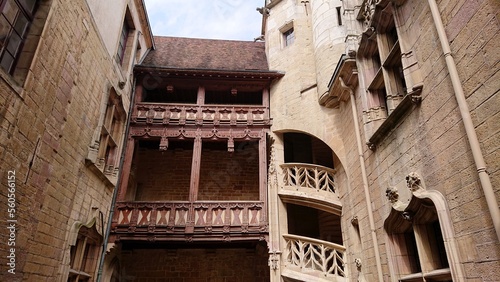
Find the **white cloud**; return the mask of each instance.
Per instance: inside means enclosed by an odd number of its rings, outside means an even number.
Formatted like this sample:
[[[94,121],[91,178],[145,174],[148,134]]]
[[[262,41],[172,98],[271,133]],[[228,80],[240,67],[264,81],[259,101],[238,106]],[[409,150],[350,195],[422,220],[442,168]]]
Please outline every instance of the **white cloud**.
[[[145,0],[146,5],[151,25],[153,30],[153,34],[158,35],[201,38],[220,39],[248,40],[252,40],[260,35],[262,15],[256,11],[257,7],[263,6],[265,0]]]

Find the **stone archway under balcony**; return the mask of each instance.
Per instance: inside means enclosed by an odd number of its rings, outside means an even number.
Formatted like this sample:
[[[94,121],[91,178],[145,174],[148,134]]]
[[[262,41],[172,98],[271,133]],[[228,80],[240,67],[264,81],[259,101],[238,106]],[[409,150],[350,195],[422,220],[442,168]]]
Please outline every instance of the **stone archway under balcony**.
[[[340,196],[337,178],[338,172],[342,173],[344,171],[340,160],[333,150],[324,142],[320,139],[306,133],[290,132],[282,133],[283,154],[277,160],[278,176],[281,180],[278,191],[278,194],[284,202],[307,206],[326,211],[339,215],[341,214],[342,204],[340,200]]]

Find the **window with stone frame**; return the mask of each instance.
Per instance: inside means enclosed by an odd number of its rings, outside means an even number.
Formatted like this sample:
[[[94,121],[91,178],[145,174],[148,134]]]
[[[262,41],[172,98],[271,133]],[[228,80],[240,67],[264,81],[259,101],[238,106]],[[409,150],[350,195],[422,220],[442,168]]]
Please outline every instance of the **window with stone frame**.
[[[370,105],[373,109],[379,109],[382,117],[385,117],[391,114],[406,93],[406,85],[403,73],[399,40],[397,29],[394,23],[394,17],[392,14],[392,5],[388,5],[385,10],[389,15],[383,16],[386,22],[377,29],[370,51],[364,54],[369,66],[370,71],[367,75],[367,88],[369,97]]]
[[[36,1],[34,0],[22,1],[7,0],[1,1],[0,8],[0,65],[8,73],[12,74],[16,63],[21,53],[27,33],[28,28],[32,22],[34,17],[34,12]]]
[[[293,44],[295,40],[295,33],[294,26],[292,21],[286,23],[281,27],[279,29],[281,36],[281,44],[282,48],[288,47],[289,46]]]
[[[125,118],[125,114],[121,100],[114,90],[113,88],[110,93],[100,133],[98,157],[98,167],[106,174],[116,175],[118,169],[119,153],[121,147],[123,136]]]
[[[292,45],[294,41],[295,37],[294,31],[293,27],[283,33],[284,45],[286,47]]]
[[[382,1],[368,0],[363,2],[357,18],[363,21],[364,30],[361,34],[357,56],[363,78],[366,95],[361,99],[364,99],[364,106],[363,115],[365,126],[369,139],[367,143],[370,149],[374,149],[376,144],[388,133],[409,110],[413,104],[418,104],[421,99],[421,93],[423,86],[423,82],[417,60],[412,50],[408,48],[409,36],[403,27],[405,26],[404,19],[401,13],[401,5],[404,5],[405,1]]]
[[[440,224],[435,205],[430,199],[414,199],[404,211],[397,213],[393,213],[391,217],[386,221],[386,230],[389,236],[389,248],[391,251],[392,262],[398,281],[452,281],[452,277]]]
[[[126,20],[125,20],[123,24],[122,29],[120,35],[118,47],[117,52],[117,59],[119,63],[119,64],[123,64],[123,60],[125,56],[125,53],[127,45],[127,41],[130,30],[130,29]]]
[[[128,66],[128,62],[131,56],[134,56],[133,52],[136,48],[133,45],[133,32],[135,28],[132,16],[130,11],[127,7],[119,37],[118,46],[117,48],[116,59],[119,65],[126,67]]]
[[[84,226],[80,227],[75,245],[71,246],[70,253],[70,268],[67,282],[90,281],[94,281],[99,254],[100,247],[102,240],[102,236],[97,231],[94,224],[90,229]]]
[[[0,65],[1,69],[10,75],[18,83],[23,83],[25,79],[38,44],[41,33],[46,20],[49,8],[45,8],[51,4],[50,0],[41,1],[31,0],[0,0]]]

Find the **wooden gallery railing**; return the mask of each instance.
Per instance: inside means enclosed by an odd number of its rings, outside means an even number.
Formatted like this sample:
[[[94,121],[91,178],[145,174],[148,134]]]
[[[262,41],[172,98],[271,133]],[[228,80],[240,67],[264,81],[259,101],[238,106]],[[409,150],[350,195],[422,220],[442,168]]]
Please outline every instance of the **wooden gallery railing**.
[[[221,105],[208,105],[200,106],[198,105],[147,103],[142,102],[135,105],[132,117],[132,123],[160,124],[179,125],[194,124],[203,125],[201,124],[228,125],[265,125],[270,123],[268,108],[263,106],[243,106]]]
[[[286,242],[286,266],[301,268],[297,271],[306,272],[311,271],[320,273],[324,277],[330,277],[335,276],[346,277],[345,270],[345,247],[337,244],[320,240],[294,235],[285,234],[283,236]]]
[[[258,234],[267,232],[267,223],[263,213],[263,202],[255,201],[243,201],[211,202],[117,202],[112,232],[116,234],[133,234],[137,235],[144,234],[223,234]]]

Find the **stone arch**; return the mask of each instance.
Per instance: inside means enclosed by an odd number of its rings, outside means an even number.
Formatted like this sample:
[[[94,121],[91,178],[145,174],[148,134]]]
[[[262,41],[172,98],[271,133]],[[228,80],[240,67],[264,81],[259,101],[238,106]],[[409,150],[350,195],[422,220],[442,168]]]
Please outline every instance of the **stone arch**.
[[[340,150],[334,145],[338,145],[338,147],[342,146],[343,148],[343,142],[340,138],[336,138],[334,137],[330,142],[326,141],[320,137],[316,134],[311,132],[299,129],[294,129],[288,128],[290,129],[283,129],[275,131],[272,132],[277,135],[278,135],[280,139],[283,139],[283,135],[286,133],[298,133],[310,136],[322,142],[328,146],[331,150],[333,154],[338,160],[342,166],[343,167],[345,167],[345,157],[343,151],[344,150]]]

